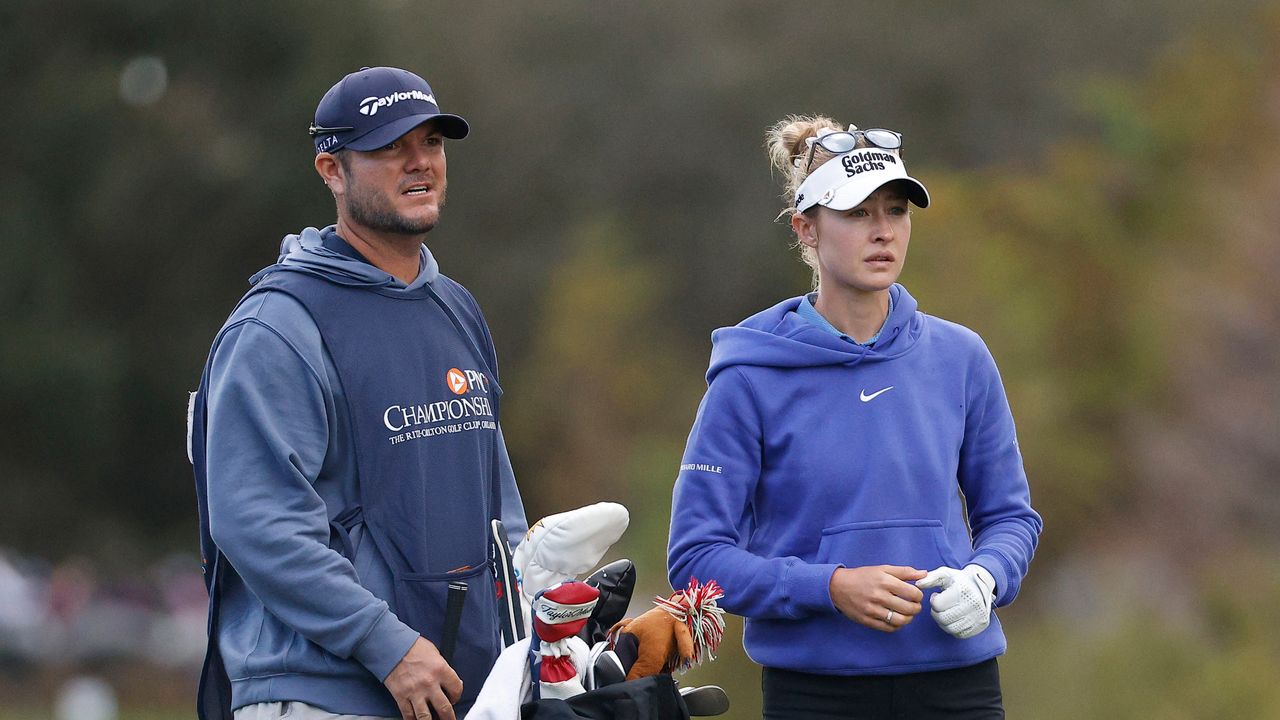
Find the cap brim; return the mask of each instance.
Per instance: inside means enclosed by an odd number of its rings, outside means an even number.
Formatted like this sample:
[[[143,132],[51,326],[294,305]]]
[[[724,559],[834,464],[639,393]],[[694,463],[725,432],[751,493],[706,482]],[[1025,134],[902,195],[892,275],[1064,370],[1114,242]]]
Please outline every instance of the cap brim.
[[[825,203],[817,203],[833,210],[842,211],[849,210],[859,205],[880,188],[891,183],[900,182],[905,190],[907,199],[920,208],[927,208],[930,200],[927,190],[921,182],[908,176],[887,179],[883,182],[873,187],[868,187],[860,183],[852,182],[846,184],[835,192],[831,200]]]
[[[434,122],[445,138],[457,140],[465,138],[469,133],[469,126],[466,120],[459,116],[445,113],[433,114],[425,113],[407,116],[382,126],[357,139],[347,142],[342,146],[360,151],[369,151],[384,147],[425,122]]]

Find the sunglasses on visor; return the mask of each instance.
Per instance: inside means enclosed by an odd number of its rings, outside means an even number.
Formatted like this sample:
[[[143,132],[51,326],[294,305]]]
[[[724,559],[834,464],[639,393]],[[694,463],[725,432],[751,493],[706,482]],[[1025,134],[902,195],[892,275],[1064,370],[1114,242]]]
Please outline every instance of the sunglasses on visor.
[[[824,135],[807,138],[806,142],[809,146],[809,151],[804,165],[806,173],[811,169],[816,147],[821,147],[834,155],[838,155],[851,151],[857,146],[858,138],[864,138],[868,145],[887,150],[897,150],[902,148],[902,135],[895,131],[879,128],[863,130],[851,125],[848,130],[831,132]],[[798,156],[795,161],[796,167],[801,166]]]

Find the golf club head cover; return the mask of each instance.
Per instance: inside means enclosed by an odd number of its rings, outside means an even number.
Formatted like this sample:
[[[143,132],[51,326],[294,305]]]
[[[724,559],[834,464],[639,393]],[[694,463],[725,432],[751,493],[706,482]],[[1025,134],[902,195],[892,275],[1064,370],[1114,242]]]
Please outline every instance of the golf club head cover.
[[[585,582],[600,591],[600,596],[592,615],[580,634],[585,642],[592,646],[608,637],[609,629],[624,617],[629,606],[636,582],[636,571],[633,563],[625,558],[603,566],[587,578]]]
[[[991,610],[995,594],[995,580],[988,570],[976,564],[970,564],[959,570],[944,566],[931,571],[923,578],[915,583],[921,589],[940,589],[930,599],[931,615],[942,629],[958,639],[968,639],[981,633],[989,626]]]
[[[563,581],[575,579],[599,563],[604,554],[624,533],[629,523],[629,513],[625,507],[616,503],[603,502],[547,516],[536,522],[513,552],[512,562],[519,576],[522,594],[529,601],[541,591]]]
[[[589,649],[577,636],[590,617],[600,592],[582,581],[567,581],[552,586],[540,592],[533,600],[533,636],[536,642],[530,644],[532,679],[536,697],[563,699],[586,692],[572,655],[576,653],[583,655],[579,664],[584,662]]]
[[[684,671],[706,659],[712,659],[724,633],[724,610],[718,607],[717,601],[725,594],[715,581],[702,584],[691,578],[688,589],[674,593],[668,598],[654,598],[655,607],[633,620],[622,620],[610,629],[610,638],[625,667],[632,654],[631,646],[635,645],[634,660],[630,665],[626,679],[631,680],[659,673],[669,673],[677,669]]]
[[[627,673],[626,680],[632,680],[662,673],[669,673],[693,657],[693,642],[687,627],[663,608],[655,607],[635,618],[621,621],[611,628],[610,636],[616,646],[626,648],[634,644],[636,656]]]

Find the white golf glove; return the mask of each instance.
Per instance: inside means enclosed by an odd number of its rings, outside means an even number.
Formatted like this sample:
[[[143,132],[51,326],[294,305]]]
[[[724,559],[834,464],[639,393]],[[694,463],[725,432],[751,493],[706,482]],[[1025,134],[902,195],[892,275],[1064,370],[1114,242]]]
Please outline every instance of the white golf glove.
[[[959,639],[966,639],[976,636],[989,626],[991,609],[994,600],[995,580],[988,570],[976,564],[970,564],[959,570],[944,566],[931,571],[925,577],[915,583],[921,589],[940,589],[930,599],[932,617],[943,630]]]

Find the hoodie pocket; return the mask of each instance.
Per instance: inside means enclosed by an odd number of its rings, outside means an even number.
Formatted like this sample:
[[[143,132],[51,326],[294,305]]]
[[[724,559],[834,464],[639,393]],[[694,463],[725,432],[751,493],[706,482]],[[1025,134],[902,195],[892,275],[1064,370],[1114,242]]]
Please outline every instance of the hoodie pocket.
[[[862,625],[836,612],[795,620],[749,620],[743,635],[753,657],[766,665],[806,668],[810,672],[844,675],[918,672],[959,666],[983,660],[996,654],[1001,637],[986,632],[981,639],[959,640],[945,633],[931,617],[926,597],[922,612],[895,633],[885,633]],[[849,568],[884,565],[908,566],[927,571],[943,565],[957,566],[955,554],[946,544],[941,521],[930,519],[901,519],[846,523],[823,529],[817,554],[818,562],[841,564]]]
[[[246,658],[242,667],[237,668],[229,664],[227,669],[230,677],[235,680],[258,677],[265,677],[282,673],[323,674],[332,674],[335,669],[333,657],[323,649],[266,611],[256,624],[249,623],[234,630],[237,635],[244,637],[248,633],[254,633],[253,642],[247,646],[253,648]],[[238,641],[234,645],[242,645],[243,641]],[[223,632],[233,631],[229,628]]]
[[[820,562],[842,564],[848,568],[882,565],[908,566],[927,571],[944,565],[954,567],[959,567],[954,554],[946,543],[941,522],[929,519],[902,519],[848,523],[823,529],[818,553]]]
[[[397,576],[395,584],[396,616],[440,648],[444,634],[449,583],[459,581],[469,585],[463,603],[454,655],[448,662],[462,680],[464,687],[460,705],[468,704],[475,699],[500,651],[498,620],[493,578],[488,562],[484,562],[475,567],[461,572],[432,574],[404,573]]]

